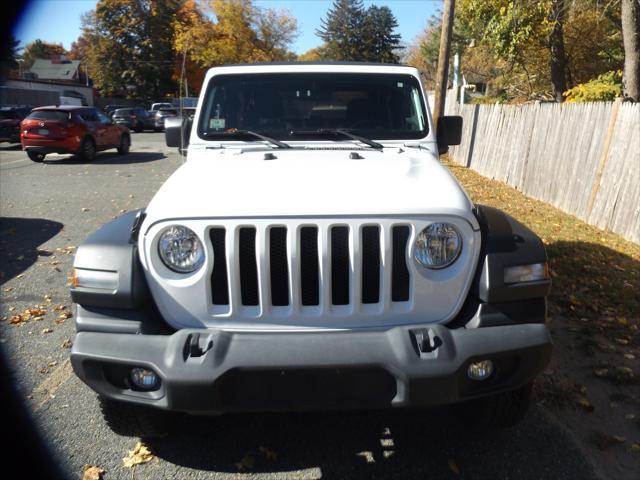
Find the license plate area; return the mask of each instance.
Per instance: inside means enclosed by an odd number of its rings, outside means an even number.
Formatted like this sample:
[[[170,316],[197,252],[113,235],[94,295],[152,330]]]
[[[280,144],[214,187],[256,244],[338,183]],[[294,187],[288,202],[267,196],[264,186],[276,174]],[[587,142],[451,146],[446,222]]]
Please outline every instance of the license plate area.
[[[37,134],[42,135],[49,135],[50,131],[47,129],[38,129],[37,132]]]
[[[307,368],[282,370],[276,369],[234,369],[224,375],[216,384],[219,390],[220,399],[228,410],[290,410],[343,409],[368,407],[372,408],[389,406],[398,391],[395,378],[384,369],[376,367],[348,367],[346,368]]]

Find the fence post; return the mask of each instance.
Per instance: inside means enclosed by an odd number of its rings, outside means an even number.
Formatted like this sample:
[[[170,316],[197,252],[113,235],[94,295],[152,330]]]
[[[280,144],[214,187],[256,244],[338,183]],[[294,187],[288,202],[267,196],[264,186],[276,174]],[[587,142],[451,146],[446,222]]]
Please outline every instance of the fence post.
[[[585,219],[588,223],[591,215],[600,186],[601,181],[609,151],[613,136],[620,106],[622,102],[621,98],[616,98],[613,103],[609,123],[599,161],[597,169],[595,174],[588,206],[586,213]]]

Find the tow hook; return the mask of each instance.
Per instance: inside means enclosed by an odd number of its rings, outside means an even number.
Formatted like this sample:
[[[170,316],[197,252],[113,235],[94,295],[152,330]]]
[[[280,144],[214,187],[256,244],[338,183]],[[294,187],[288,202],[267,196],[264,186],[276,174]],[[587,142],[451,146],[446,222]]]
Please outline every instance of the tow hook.
[[[434,333],[432,329],[422,329],[418,330],[412,330],[411,332],[415,340],[417,346],[420,353],[431,353],[438,349],[443,343],[442,339]]]
[[[205,339],[205,345],[204,349],[201,345],[201,333],[194,333],[188,335],[185,345],[185,359],[191,357],[200,357],[202,356],[213,347],[213,341],[209,339]]]

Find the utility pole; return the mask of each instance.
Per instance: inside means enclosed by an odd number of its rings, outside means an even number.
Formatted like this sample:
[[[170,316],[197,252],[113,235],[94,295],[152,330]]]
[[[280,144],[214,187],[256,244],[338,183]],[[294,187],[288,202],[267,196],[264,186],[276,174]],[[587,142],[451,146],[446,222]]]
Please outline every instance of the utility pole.
[[[444,114],[444,108],[448,78],[448,68],[451,45],[452,32],[454,16],[455,0],[444,0],[441,36],[438,60],[438,65],[436,77],[436,82],[433,118],[434,124],[437,129],[437,124],[438,118]]]

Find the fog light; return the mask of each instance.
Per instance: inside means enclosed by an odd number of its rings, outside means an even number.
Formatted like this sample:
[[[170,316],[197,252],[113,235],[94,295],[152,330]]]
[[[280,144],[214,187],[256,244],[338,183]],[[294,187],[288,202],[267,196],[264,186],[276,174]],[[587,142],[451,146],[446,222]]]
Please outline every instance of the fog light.
[[[148,390],[153,389],[157,385],[158,381],[158,376],[152,371],[147,369],[141,368],[133,368],[131,371],[131,378],[134,384],[138,387],[142,389]]]
[[[484,380],[490,377],[494,370],[494,366],[492,360],[482,360],[484,361],[475,362],[471,363],[468,368],[468,375],[470,379],[475,380]]]

